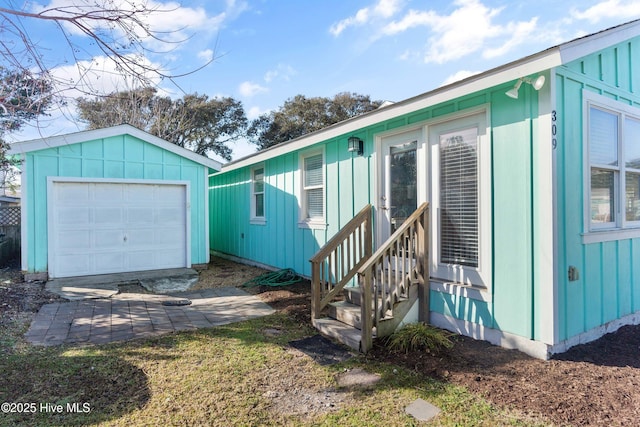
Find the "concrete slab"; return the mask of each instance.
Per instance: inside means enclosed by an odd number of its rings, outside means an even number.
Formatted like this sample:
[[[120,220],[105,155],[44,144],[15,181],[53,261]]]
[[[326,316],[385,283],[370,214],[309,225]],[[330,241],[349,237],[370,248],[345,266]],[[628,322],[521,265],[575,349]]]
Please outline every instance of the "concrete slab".
[[[441,411],[439,408],[426,401],[419,398],[406,407],[405,412],[409,415],[420,421],[429,421],[436,417]]]
[[[186,291],[198,281],[198,273],[192,269],[182,268],[178,269],[169,269],[111,274],[53,279],[46,283],[45,288],[49,291],[70,300],[95,299],[109,298],[119,293],[119,286],[134,284],[139,284],[151,292],[163,294]]]

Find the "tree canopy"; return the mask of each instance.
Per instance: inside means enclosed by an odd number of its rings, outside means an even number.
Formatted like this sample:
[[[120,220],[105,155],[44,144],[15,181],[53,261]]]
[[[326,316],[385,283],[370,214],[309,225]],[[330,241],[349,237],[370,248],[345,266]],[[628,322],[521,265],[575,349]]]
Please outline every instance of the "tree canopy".
[[[10,185],[15,177],[15,167],[17,160],[5,157],[8,146],[3,137],[7,133],[21,129],[26,122],[46,113],[51,104],[51,86],[48,81],[36,78],[29,72],[24,70],[13,72],[0,65],[0,190]]]
[[[227,160],[231,159],[231,148],[227,145],[245,136],[246,129],[248,122],[241,102],[229,97],[219,98],[210,98],[206,95],[188,94],[178,99],[158,95],[156,88],[144,88],[136,90],[116,92],[104,97],[90,99],[80,98],[76,99],[80,120],[88,124],[88,129],[95,129],[127,123],[146,131],[152,134],[202,155],[214,153]]]
[[[324,97],[316,97],[308,98],[303,95],[298,95],[287,100],[279,109],[260,116],[251,122],[247,132],[252,142],[258,145],[259,149],[265,149],[277,144],[293,139],[342,121],[376,109],[381,105],[383,101],[372,101],[368,95],[344,92],[336,95],[332,98]]]

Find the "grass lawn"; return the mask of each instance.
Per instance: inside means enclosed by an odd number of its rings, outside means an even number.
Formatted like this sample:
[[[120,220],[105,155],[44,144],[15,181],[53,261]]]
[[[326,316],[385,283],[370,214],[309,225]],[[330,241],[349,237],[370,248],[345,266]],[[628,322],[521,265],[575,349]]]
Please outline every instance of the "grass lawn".
[[[496,410],[480,398],[459,387],[436,381],[396,366],[369,362],[362,355],[332,366],[320,366],[309,357],[287,345],[289,341],[313,334],[313,330],[283,314],[275,314],[264,318],[215,328],[178,333],[158,338],[99,346],[39,348],[19,345],[15,351],[2,354],[0,361],[0,398],[1,402],[36,403],[36,413],[0,413],[0,425],[163,425],[245,425],[408,426],[418,423],[404,412],[404,408],[417,398],[424,398],[443,410],[432,425],[536,425],[536,421],[517,414]],[[338,388],[335,375],[358,367],[382,377],[374,388]],[[78,412],[68,412],[67,404],[75,404]],[[54,413],[56,405],[62,405],[62,413]]]

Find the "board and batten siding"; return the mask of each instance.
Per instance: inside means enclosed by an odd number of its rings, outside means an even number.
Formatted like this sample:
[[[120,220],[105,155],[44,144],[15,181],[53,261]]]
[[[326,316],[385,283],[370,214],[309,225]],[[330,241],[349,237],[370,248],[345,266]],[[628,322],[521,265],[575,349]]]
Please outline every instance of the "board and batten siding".
[[[558,135],[558,145],[556,150],[557,176],[557,240],[558,254],[557,261],[559,321],[557,333],[560,341],[570,339],[621,317],[640,311],[640,238],[630,238],[594,243],[584,243],[585,221],[584,214],[585,202],[589,189],[585,187],[584,174],[588,173],[585,157],[585,137],[583,133],[584,101],[584,91],[592,92],[640,109],[640,39],[634,38],[629,41],[601,51],[557,69],[555,81],[557,97]],[[570,266],[576,267],[579,273],[578,280],[568,281],[568,270]]]
[[[534,168],[549,172],[549,164],[539,164],[534,155],[532,137],[537,134],[538,97],[529,85],[522,85],[518,101],[507,97],[504,93],[513,87],[514,81],[488,91],[474,94],[373,125],[308,148],[310,150],[322,148],[325,154],[326,229],[307,229],[298,227],[300,171],[299,165],[300,151],[290,152],[257,164],[214,174],[210,178],[210,243],[212,250],[277,268],[291,268],[307,276],[311,275],[309,258],[368,202],[377,207],[377,154],[374,147],[375,136],[383,132],[426,125],[432,120],[471,108],[488,105],[491,131],[492,199],[493,253],[480,255],[491,257],[493,262],[491,300],[480,300],[438,291],[431,290],[431,310],[445,315],[530,338],[540,337],[540,319],[545,315],[543,307],[552,306],[552,301],[542,300],[533,265],[539,243],[536,233],[552,231],[535,229],[538,223],[533,205],[538,190],[534,178]],[[251,168],[264,164],[265,178],[265,224],[252,224],[250,220]],[[359,157],[347,151],[347,138],[354,135],[364,140],[364,155]]]
[[[361,208],[372,201],[370,156],[353,156],[346,151],[346,138],[329,141],[323,145],[325,162],[324,176],[325,180],[326,228],[307,228],[299,226],[300,152],[289,153],[260,163],[265,167],[264,190],[265,224],[256,224],[250,222],[251,182],[251,167],[243,168],[210,176],[210,234],[212,250],[228,254],[277,268],[291,268],[303,275],[310,276],[311,270],[309,260],[328,239],[342,228]],[[310,153],[318,147],[310,147]]]
[[[25,207],[27,211],[27,271],[31,273],[47,271],[48,256],[47,209],[47,177],[68,177],[81,178],[190,181],[191,264],[205,264],[208,258],[207,249],[206,186],[207,167],[134,137],[127,134],[25,153],[25,164],[27,192]]]

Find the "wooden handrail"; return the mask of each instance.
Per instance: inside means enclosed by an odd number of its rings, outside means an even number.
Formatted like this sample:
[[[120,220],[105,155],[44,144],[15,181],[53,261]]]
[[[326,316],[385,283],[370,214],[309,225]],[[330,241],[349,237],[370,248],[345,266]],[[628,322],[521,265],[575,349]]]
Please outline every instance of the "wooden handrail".
[[[385,319],[393,309],[394,305],[399,299],[408,297],[410,284],[415,283],[419,284],[420,320],[428,321],[429,293],[426,287],[428,283],[428,252],[429,204],[424,202],[358,270],[359,282],[362,296],[361,307],[361,351],[366,353],[372,347],[373,333],[373,328],[378,326],[381,320]]]
[[[429,203],[425,202],[414,211],[405,221],[389,238],[385,244],[380,246],[372,255],[366,263],[360,268],[359,273],[364,274],[364,271],[372,265],[375,261],[375,259],[380,257],[388,248],[388,244],[396,239],[400,235],[406,231],[417,219],[421,217],[426,209],[428,209],[428,204]]]
[[[317,319],[323,309],[346,285],[357,273],[360,268],[370,258],[373,248],[372,225],[372,207],[369,203],[317,252],[310,260],[312,267],[312,319]]]

